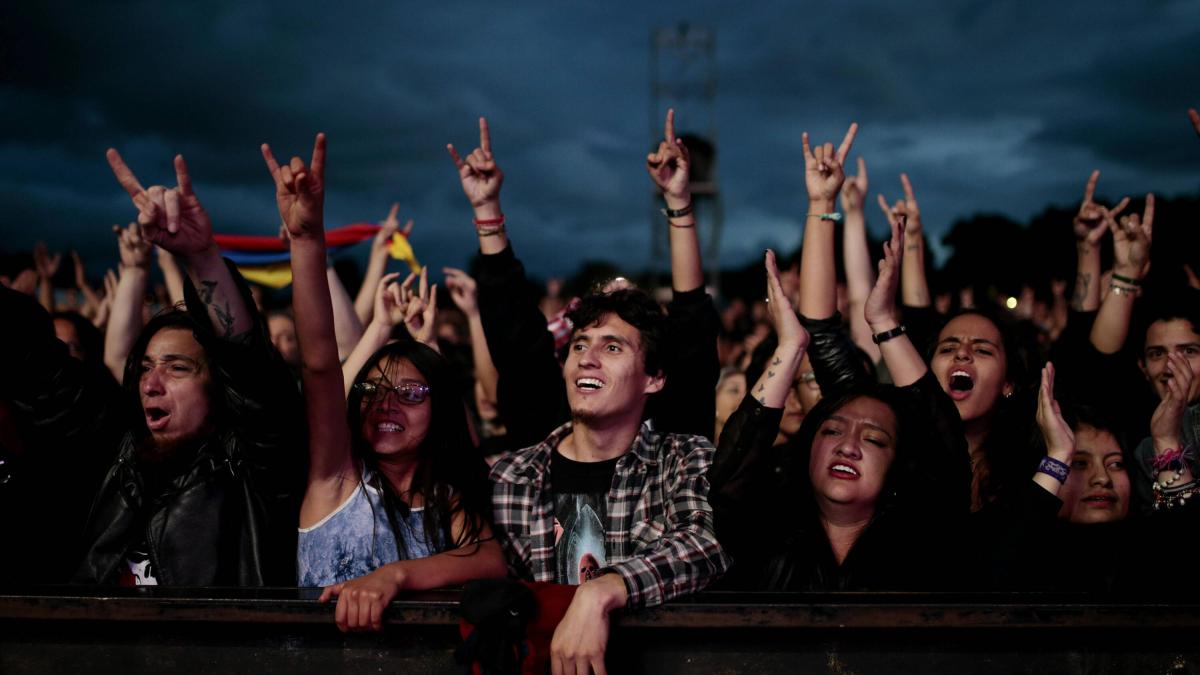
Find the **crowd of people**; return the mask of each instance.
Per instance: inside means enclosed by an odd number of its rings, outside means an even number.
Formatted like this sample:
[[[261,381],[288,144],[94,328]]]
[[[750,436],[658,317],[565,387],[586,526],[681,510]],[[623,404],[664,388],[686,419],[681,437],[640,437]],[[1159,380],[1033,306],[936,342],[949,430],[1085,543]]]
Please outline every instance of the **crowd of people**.
[[[289,305],[273,308],[223,259],[182,155],[174,158],[177,185],[144,187],[115,149],[106,158],[138,214],[127,228],[114,228],[120,267],[95,291],[75,255],[76,291],[56,294],[51,283],[63,259],[39,246],[29,268],[3,276],[0,310],[12,323],[0,336],[0,494],[9,553],[0,562],[10,582],[131,585],[320,587],[342,629],[380,629],[387,604],[399,593],[504,577],[571,588],[550,648],[554,672],[602,672],[610,613],[652,606],[709,587],[748,590],[1142,589],[1161,559],[1156,552],[1191,526],[1200,490],[1200,291],[1153,261],[1154,195],[1135,213],[1128,198],[1108,207],[1095,199],[1100,172],[1088,176],[1073,227],[1078,262],[1073,295],[1013,311],[993,299],[962,294],[953,308],[930,294],[921,212],[912,183],[902,174],[903,199],[877,201],[891,233],[875,266],[867,238],[867,164],[845,174],[858,126],[852,124],[838,147],[803,140],[806,205],[801,253],[791,266],[765,252],[766,298],[715,299],[706,289],[689,180],[690,156],[670,113],[645,167],[663,198],[670,248],[669,301],[616,277],[577,298],[535,294],[509,235],[500,196],[504,179],[485,119],[479,121],[479,146],[465,156],[447,146],[472,213],[480,248],[472,272],[446,268],[441,299],[428,271],[388,274],[388,243],[402,230],[394,206],[372,243],[363,281],[353,298],[327,260],[324,217],[326,137],[318,133],[310,158],[279,162],[263,144],[294,280]],[[1102,270],[1102,248],[1111,247],[1112,268]],[[155,263],[165,283],[150,290]]]

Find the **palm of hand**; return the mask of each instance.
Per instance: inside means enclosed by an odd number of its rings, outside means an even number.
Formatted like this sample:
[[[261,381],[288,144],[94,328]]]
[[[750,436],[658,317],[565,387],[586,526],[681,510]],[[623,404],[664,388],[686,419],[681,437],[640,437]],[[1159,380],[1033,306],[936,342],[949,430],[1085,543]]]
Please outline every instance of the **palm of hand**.
[[[323,211],[323,187],[309,175],[309,184],[305,186],[296,185],[296,191],[280,191],[277,195],[277,202],[280,214],[290,236],[297,238],[301,238],[309,234],[323,229],[322,215]]]
[[[809,193],[812,197],[817,197],[822,199],[831,200],[835,198],[844,181],[844,172],[839,163],[827,163],[825,167],[817,166],[806,169],[806,186]]]
[[[460,175],[464,192],[473,206],[478,206],[493,200],[498,195],[503,178],[503,174],[494,161],[490,160],[478,168],[469,164],[464,166]]]

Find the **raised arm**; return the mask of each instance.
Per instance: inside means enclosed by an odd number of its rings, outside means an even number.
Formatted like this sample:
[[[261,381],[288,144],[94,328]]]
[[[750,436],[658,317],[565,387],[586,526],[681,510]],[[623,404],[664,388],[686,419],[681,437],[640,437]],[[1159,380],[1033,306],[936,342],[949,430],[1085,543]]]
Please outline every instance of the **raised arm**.
[[[878,195],[878,202],[889,222],[900,216],[905,216],[905,225],[904,238],[906,242],[903,253],[903,271],[901,281],[901,301],[904,306],[913,307],[930,307],[931,301],[925,270],[925,245],[919,207],[913,188],[907,174],[902,173],[900,177],[904,193],[904,199],[897,201],[890,209],[883,194]]]
[[[139,212],[137,221],[145,239],[173,253],[181,260],[205,307],[216,335],[227,339],[242,336],[253,328],[252,315],[236,286],[231,272],[222,259],[213,237],[210,219],[194,192],[186,163],[180,154],[173,159],[178,186],[170,189],[160,186],[144,188],[116,150],[109,148],[107,159],[119,183],[125,188]]]
[[[377,287],[385,273],[389,256],[389,248],[392,238],[399,230],[399,222],[397,216],[399,204],[394,203],[372,242],[370,254],[366,271],[354,303],[354,309],[362,326],[366,326],[371,321]],[[406,224],[402,234],[407,237],[412,229],[414,222],[410,219]]]
[[[669,226],[669,239],[671,256],[672,286],[676,292],[686,292],[700,288],[704,284],[699,244],[689,182],[690,154],[684,142],[675,136],[674,125],[674,110],[669,108],[664,125],[664,139],[660,142],[656,152],[647,155],[647,170],[656,186],[662,191],[666,207],[665,211]]]
[[[874,273],[870,261],[864,207],[869,186],[865,160],[858,157],[858,175],[847,178],[841,190],[841,202],[845,219],[843,231],[843,256],[847,280],[849,325],[851,337],[856,345],[867,353],[873,362],[878,362],[880,358],[879,348],[871,339],[871,333],[863,314],[863,307],[874,283]]]
[[[805,167],[805,181],[809,202],[808,212],[806,216],[802,250],[799,313],[809,319],[828,319],[836,313],[836,275],[834,249],[834,232],[836,219],[833,215],[838,194],[845,179],[844,165],[858,128],[857,123],[852,123],[836,153],[831,142],[810,148],[808,133],[804,131],[802,138]]]
[[[750,390],[750,394],[760,405],[770,408],[783,408],[809,341],[809,335],[801,325],[782,287],[774,251],[767,250],[764,262],[767,275],[767,303],[768,317],[778,338],[778,345],[762,374]]]
[[[463,161],[452,144],[447,144],[447,149],[458,171],[463,190],[471,204],[481,252],[485,255],[496,254],[506,249],[509,244],[506,232],[504,216],[500,206],[499,195],[504,176],[493,156],[489,129],[486,118],[480,117],[479,122],[480,144]]]
[[[326,274],[326,257],[323,212],[326,142],[324,134],[317,134],[309,166],[298,157],[281,166],[276,160],[267,144],[262,144],[262,154],[275,184],[277,206],[290,240],[293,281],[293,308],[300,355],[306,417],[309,428],[309,479],[301,514],[302,521],[312,522],[335,509],[346,488],[357,480],[351,456],[349,431],[346,425],[341,366],[338,356],[331,299]]]
[[[339,358],[344,360],[360,340],[363,333],[363,326],[360,322],[350,297],[333,267],[326,267],[326,274],[327,282],[330,290],[334,319],[335,334],[337,342]]]
[[[476,378],[483,387],[484,395],[489,401],[496,401],[499,375],[497,371],[487,344],[476,295],[476,281],[462,270],[447,267],[442,269],[445,275],[445,286],[449,290],[451,299],[467,318]]]
[[[1053,364],[1048,362],[1043,368],[1041,378],[1036,419],[1046,446],[1047,455],[1032,480],[1052,495],[1058,495],[1066,479],[1075,449],[1075,436],[1073,431],[1063,418],[1059,405],[1054,396],[1055,370]]]
[[[1105,220],[1113,233],[1114,249],[1114,266],[1108,294],[1103,301],[1092,328],[1090,340],[1100,353],[1111,354],[1120,351],[1126,341],[1133,312],[1134,301],[1141,291],[1141,281],[1149,271],[1154,212],[1154,194],[1147,194],[1143,216],[1135,214],[1120,217],[1119,222],[1113,218],[1129,200],[1123,200],[1121,205],[1109,212]]]
[[[155,247],[158,265],[163,275],[169,301],[174,306],[184,301],[184,290],[183,273],[174,255],[161,247]]]
[[[37,297],[40,304],[49,312],[55,312],[55,303],[52,279],[59,269],[61,262],[61,253],[50,254],[44,242],[38,242],[33,249],[33,257],[38,277]]]
[[[901,271],[905,237],[905,220],[903,216],[897,215],[890,218],[891,238],[884,246],[884,259],[880,261],[878,279],[864,307],[865,318],[896,386],[905,387],[916,383],[928,370],[924,360],[914,346],[896,317],[895,297]]]
[[[1073,227],[1076,241],[1077,259],[1077,272],[1071,306],[1073,310],[1081,312],[1095,311],[1100,305],[1101,256],[1099,243],[1108,228],[1106,220],[1107,209],[1094,202],[1093,198],[1100,174],[1099,170],[1094,170],[1087,181],[1084,198],[1073,221]],[[1114,210],[1118,213],[1124,209],[1125,201]]]
[[[120,261],[120,276],[111,301],[105,333],[104,348],[104,363],[118,382],[122,382],[127,358],[142,329],[142,311],[148,285],[151,243],[142,238],[139,223],[135,222],[123,229],[115,225],[113,231],[117,236]]]
[[[79,313],[89,320],[94,318],[99,308],[101,298],[87,280],[86,275],[86,267],[77,252],[72,249],[71,254],[74,272],[74,278],[76,286],[83,296],[84,300]]]

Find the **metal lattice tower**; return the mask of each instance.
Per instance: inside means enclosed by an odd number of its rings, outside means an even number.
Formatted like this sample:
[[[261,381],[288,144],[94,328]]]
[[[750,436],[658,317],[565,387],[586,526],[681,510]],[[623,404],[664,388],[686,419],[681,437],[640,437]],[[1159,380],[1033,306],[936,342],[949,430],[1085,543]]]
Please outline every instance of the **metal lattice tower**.
[[[676,110],[676,133],[688,146],[691,156],[691,191],[705,269],[712,270],[711,280],[716,283],[723,218],[717,166],[717,130],[715,105],[717,85],[716,54],[716,35],[714,29],[682,23],[674,26],[653,29],[651,38],[649,130],[653,148],[661,140],[664,118],[669,107]],[[664,219],[660,212],[663,200],[655,190],[651,200],[651,249],[654,261],[665,259],[668,235]]]

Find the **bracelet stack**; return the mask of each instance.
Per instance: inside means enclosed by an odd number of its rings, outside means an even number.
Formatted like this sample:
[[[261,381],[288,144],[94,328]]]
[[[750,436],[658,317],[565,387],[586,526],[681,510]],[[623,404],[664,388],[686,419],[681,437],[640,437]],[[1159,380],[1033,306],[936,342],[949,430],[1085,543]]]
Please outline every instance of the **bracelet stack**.
[[[496,236],[505,232],[505,217],[501,214],[499,217],[491,219],[475,219],[474,222],[478,236],[483,237]]]
[[[668,224],[672,227],[686,229],[695,227],[694,218],[692,223],[684,224],[678,224],[670,221],[673,219],[685,217],[693,214],[693,205],[690,201],[687,205],[680,209],[676,209],[664,208],[660,210],[662,214],[668,218]]]
[[[1128,296],[1136,298],[1141,294],[1141,290],[1140,280],[1118,274],[1114,272],[1111,276],[1111,280],[1109,285],[1110,291],[1119,296]]]

